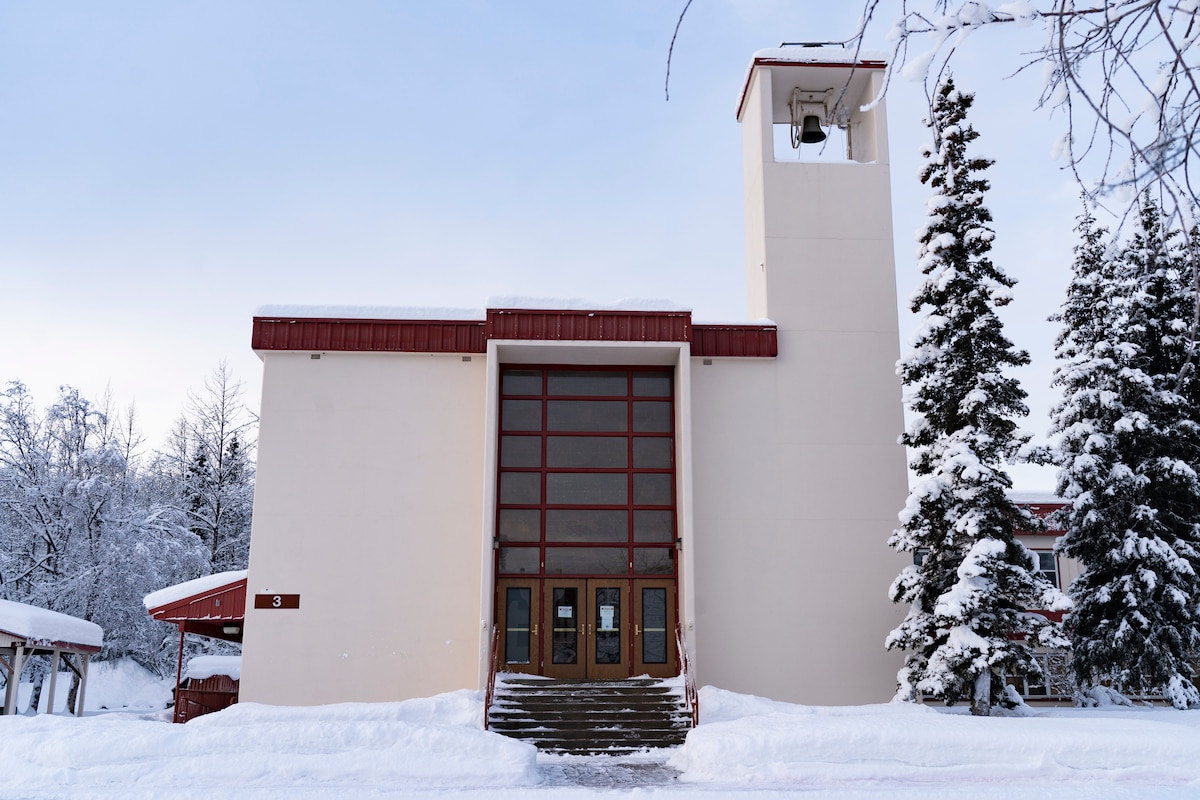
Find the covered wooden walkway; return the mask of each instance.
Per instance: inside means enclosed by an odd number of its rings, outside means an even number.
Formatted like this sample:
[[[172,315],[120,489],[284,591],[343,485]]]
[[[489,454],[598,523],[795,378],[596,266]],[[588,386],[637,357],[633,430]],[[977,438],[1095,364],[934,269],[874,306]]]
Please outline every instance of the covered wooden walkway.
[[[0,669],[5,679],[3,714],[10,715],[16,713],[21,675],[30,657],[47,655],[50,660],[50,676],[46,706],[48,714],[54,712],[59,670],[64,666],[78,678],[79,684],[71,711],[76,717],[83,714],[89,663],[91,656],[100,652],[103,641],[103,632],[99,625],[76,617],[14,601],[0,600]]]
[[[196,716],[222,709],[238,701],[238,680],[232,676],[214,675],[189,682],[187,687],[182,686],[184,635],[191,633],[238,643],[242,642],[245,613],[247,578],[245,569],[213,574],[162,589],[144,597],[144,604],[151,618],[175,624],[179,631],[179,644],[173,722],[184,722]]]

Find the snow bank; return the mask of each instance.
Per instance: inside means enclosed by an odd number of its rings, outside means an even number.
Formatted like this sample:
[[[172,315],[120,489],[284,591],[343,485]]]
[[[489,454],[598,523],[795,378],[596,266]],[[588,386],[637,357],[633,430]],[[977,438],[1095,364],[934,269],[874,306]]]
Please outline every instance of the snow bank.
[[[1139,708],[1107,711],[1060,709],[1027,712],[1032,716],[978,718],[941,709],[900,703],[850,707],[808,707],[775,702],[704,687],[700,692],[701,725],[689,733],[686,744],[675,753],[671,763],[683,772],[683,780],[704,783],[820,783],[848,781],[976,781],[1037,782],[1110,780],[1173,784],[1200,784],[1200,716],[1168,709]]]
[[[89,666],[88,682],[85,694],[85,713],[119,710],[145,712],[159,711],[168,707],[172,700],[171,679],[158,677],[129,658],[110,661],[92,661]],[[54,713],[67,712],[68,691],[73,675],[64,669],[59,673]],[[24,713],[30,701],[33,685],[27,681],[20,684],[16,708]],[[40,699],[38,712],[48,712],[48,675]]]
[[[385,789],[424,790],[528,786],[538,782],[534,747],[481,729],[482,697],[480,692],[462,691],[423,700],[384,704],[351,704],[312,708],[290,708],[240,704],[179,726],[114,714],[79,720],[63,716],[0,717],[0,766],[4,796],[94,796],[98,788],[118,797],[348,796]]]
[[[143,600],[145,608],[149,610],[192,597],[217,588],[230,584],[247,577],[247,570],[236,570],[212,574],[161,589],[146,595]]]
[[[187,662],[186,669],[186,678],[201,680],[218,675],[227,676],[235,680],[240,680],[241,656],[235,655],[218,656],[214,655],[194,657]]]
[[[99,625],[76,617],[14,601],[0,600],[0,630],[24,639],[31,643],[44,644],[59,642],[75,644],[98,648],[102,646],[103,632]]]

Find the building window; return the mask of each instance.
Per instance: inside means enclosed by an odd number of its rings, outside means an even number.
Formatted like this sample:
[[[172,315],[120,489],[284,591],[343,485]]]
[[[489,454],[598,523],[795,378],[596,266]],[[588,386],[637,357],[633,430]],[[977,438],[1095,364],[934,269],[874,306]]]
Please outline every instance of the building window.
[[[1056,554],[1052,551],[1034,551],[1034,554],[1038,561],[1038,565],[1037,572],[1053,586],[1059,588],[1057,568],[1057,561]]]
[[[624,575],[671,576],[676,570],[675,404],[673,370],[660,367],[501,367],[500,377],[496,537],[498,548],[497,575]]]

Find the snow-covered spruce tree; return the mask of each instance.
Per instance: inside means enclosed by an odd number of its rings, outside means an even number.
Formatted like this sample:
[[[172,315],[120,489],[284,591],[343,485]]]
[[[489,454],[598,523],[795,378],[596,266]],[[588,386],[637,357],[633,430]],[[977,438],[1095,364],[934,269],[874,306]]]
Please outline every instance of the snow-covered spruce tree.
[[[919,266],[925,277],[911,299],[912,311],[924,314],[909,355],[897,367],[916,418],[902,440],[910,449],[910,465],[917,478],[890,544],[898,550],[918,554],[920,563],[903,569],[888,591],[893,602],[911,604],[906,618],[887,638],[886,647],[908,651],[898,678],[898,698],[912,701],[927,693],[951,703],[970,698],[974,714],[988,714],[993,703],[1011,705],[1003,674],[1035,674],[1040,670],[1026,645],[1064,646],[1058,626],[1027,609],[1066,609],[1067,598],[1037,574],[1035,557],[1013,537],[1015,527],[1032,525],[1029,515],[1006,497],[1011,482],[1002,465],[1016,456],[1029,437],[1019,432],[1013,418],[1027,414],[1024,390],[1002,371],[1029,361],[1004,335],[995,308],[1009,303],[1012,280],[990,261],[991,216],[983,201],[990,184],[981,174],[993,162],[967,154],[967,145],[979,136],[965,121],[974,96],[959,92],[949,77],[937,87],[929,126],[934,136],[920,180],[934,188],[926,224],[919,233]]]
[[[1084,571],[1069,589],[1076,606],[1065,621],[1072,643],[1072,666],[1083,697],[1104,683],[1137,695],[1166,691],[1176,708],[1200,707],[1200,694],[1190,679],[1200,647],[1200,481],[1196,475],[1200,465],[1200,382],[1191,363],[1191,316],[1195,301],[1192,272],[1178,231],[1164,232],[1159,206],[1144,196],[1137,230],[1115,261],[1104,259],[1091,231],[1084,230],[1084,244],[1077,249],[1076,274],[1060,317],[1065,327],[1059,343],[1059,357],[1067,361],[1056,373],[1065,396],[1055,415],[1055,429],[1061,432],[1059,492],[1072,502],[1059,552],[1078,560]]]

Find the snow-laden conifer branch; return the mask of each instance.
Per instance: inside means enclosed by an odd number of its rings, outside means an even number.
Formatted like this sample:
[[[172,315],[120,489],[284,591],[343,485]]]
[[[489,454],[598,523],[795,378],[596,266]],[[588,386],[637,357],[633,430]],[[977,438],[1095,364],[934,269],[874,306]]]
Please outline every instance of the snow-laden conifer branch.
[[[1200,380],[1184,365],[1191,356],[1192,340],[1189,331],[1196,301],[1192,263],[1182,245],[1182,231],[1166,227],[1158,204],[1144,194],[1132,237],[1115,247],[1085,205],[1067,298],[1055,319],[1064,326],[1056,341],[1059,363],[1054,381],[1065,397],[1053,410],[1053,432],[1059,436],[1059,494],[1072,502],[1061,520],[1065,531],[1059,551],[1079,562],[1083,574],[1069,588],[1076,607],[1066,622],[1072,645],[1072,667],[1083,699],[1110,685],[1138,695],[1165,692],[1179,709],[1200,706],[1200,696],[1190,679],[1200,647],[1200,482]]]
[[[1063,610],[1067,599],[1038,574],[1035,557],[1015,539],[1014,530],[1034,528],[1030,515],[1007,498],[1011,482],[1003,467],[1025,449],[1029,436],[1018,430],[1014,418],[1027,414],[1024,391],[1005,371],[1029,361],[1004,335],[995,309],[1011,301],[1012,280],[989,257],[993,238],[985,197],[990,185],[982,173],[992,162],[970,154],[968,147],[979,135],[965,119],[974,97],[958,91],[949,77],[937,86],[928,124],[934,135],[920,179],[935,190],[919,235],[918,265],[925,277],[912,296],[911,309],[921,315],[910,353],[898,365],[915,419],[901,439],[910,451],[910,466],[917,477],[890,544],[899,551],[915,553],[917,563],[903,570],[888,590],[892,601],[910,605],[904,621],[886,638],[887,648],[906,650],[905,665],[898,675],[898,699],[913,700],[930,693],[950,703],[970,699],[974,713],[987,713],[993,704],[1012,704],[1003,676],[1038,673],[1040,668],[1024,642],[1053,647],[1064,643],[1054,623],[1029,609]]]

